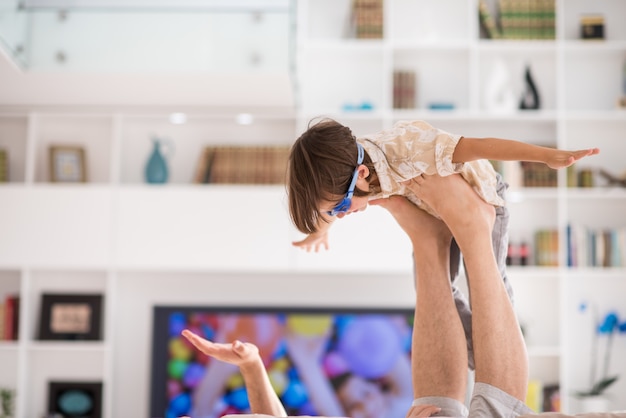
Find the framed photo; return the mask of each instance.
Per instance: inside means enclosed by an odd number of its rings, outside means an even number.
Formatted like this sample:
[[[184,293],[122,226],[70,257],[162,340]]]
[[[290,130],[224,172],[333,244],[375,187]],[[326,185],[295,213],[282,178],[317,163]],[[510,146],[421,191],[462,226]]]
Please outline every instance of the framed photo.
[[[48,408],[47,413],[51,416],[60,416],[70,418],[102,418],[102,382],[82,382],[60,381],[49,381],[48,402]]]
[[[50,180],[53,182],[86,182],[86,165],[85,152],[82,147],[66,146],[50,146]]]
[[[39,340],[78,340],[97,341],[102,339],[101,333],[102,327],[102,295],[96,294],[43,294],[42,298],[39,331]]]

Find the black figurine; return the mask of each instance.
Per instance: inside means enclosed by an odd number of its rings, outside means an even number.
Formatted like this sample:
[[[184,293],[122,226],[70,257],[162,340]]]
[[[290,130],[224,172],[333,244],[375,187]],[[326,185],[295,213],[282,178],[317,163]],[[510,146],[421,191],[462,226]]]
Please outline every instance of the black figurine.
[[[530,67],[526,65],[525,76],[525,90],[522,96],[520,103],[519,108],[523,110],[528,110],[530,109],[535,110],[540,108],[540,100],[537,88],[534,81],[530,71]]]

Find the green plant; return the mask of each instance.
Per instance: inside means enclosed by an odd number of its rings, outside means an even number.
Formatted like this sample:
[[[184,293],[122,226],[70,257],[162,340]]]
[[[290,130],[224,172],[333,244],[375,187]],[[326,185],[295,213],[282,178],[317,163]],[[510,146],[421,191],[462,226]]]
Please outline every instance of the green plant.
[[[609,312],[594,331],[594,339],[592,340],[591,359],[590,388],[586,390],[575,392],[576,396],[581,398],[601,395],[619,379],[619,375],[609,375],[609,369],[613,343],[615,335],[621,332],[626,332],[626,322],[620,325],[618,315],[614,312]],[[597,361],[598,341],[601,336],[606,336],[606,341],[602,363],[603,363],[602,372],[598,380],[596,376]],[[580,308],[582,312],[588,309],[585,303]],[[595,319],[598,315],[594,315],[594,326],[599,322]]]
[[[8,418],[13,417],[14,411],[13,407],[14,393],[12,390],[6,389],[0,389],[0,418]]]

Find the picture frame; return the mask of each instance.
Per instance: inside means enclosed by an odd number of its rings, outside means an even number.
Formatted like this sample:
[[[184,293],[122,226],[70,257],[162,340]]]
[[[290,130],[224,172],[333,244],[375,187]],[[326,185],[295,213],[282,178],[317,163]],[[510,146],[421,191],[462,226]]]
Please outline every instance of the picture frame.
[[[103,296],[99,294],[56,294],[42,293],[39,329],[39,340],[53,340],[70,341],[74,340],[89,341],[97,341],[102,340],[102,316]]]
[[[69,418],[102,418],[102,392],[103,386],[102,382],[96,381],[50,381],[48,385],[48,402],[47,413],[51,416],[61,416]]]
[[[87,181],[86,169],[87,171],[85,152],[84,148],[77,146],[64,146],[50,146],[49,151],[50,181],[62,183],[81,183]]]

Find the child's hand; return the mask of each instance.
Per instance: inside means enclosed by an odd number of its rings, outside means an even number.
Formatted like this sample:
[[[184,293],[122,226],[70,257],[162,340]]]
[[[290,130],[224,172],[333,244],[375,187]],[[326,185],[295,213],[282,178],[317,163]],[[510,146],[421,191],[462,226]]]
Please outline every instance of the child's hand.
[[[320,247],[324,246],[324,249],[328,250],[328,232],[324,231],[308,235],[307,237],[300,241],[292,242],[292,245],[303,249],[309,252],[312,250],[319,253]]]
[[[595,155],[599,153],[599,148],[592,148],[590,149],[581,150],[573,151],[569,151],[555,150],[547,157],[545,162],[549,167],[553,169],[557,169],[564,168],[570,166],[579,160],[588,156]]]

